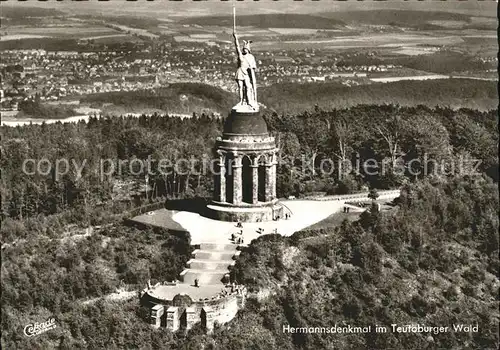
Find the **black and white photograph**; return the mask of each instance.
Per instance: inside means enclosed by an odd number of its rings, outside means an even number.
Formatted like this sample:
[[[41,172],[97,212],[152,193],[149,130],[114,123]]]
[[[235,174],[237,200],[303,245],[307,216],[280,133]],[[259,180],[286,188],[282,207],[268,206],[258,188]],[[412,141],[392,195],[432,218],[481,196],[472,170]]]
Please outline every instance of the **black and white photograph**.
[[[9,350],[81,349],[252,350],[352,350],[498,349],[500,312],[499,240],[498,5],[497,0],[366,0],[142,0],[22,1],[0,1],[1,348]]]

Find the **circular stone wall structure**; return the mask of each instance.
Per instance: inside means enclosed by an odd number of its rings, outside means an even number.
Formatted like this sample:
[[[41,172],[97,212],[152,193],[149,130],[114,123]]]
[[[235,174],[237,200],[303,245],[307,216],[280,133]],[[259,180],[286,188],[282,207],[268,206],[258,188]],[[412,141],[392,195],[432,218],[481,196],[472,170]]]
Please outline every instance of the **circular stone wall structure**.
[[[214,151],[218,160],[218,168],[215,175],[214,199],[208,206],[209,215],[215,219],[226,221],[255,222],[275,220],[282,216],[283,210],[276,197],[276,156],[277,150],[274,137],[269,135],[266,123],[258,111],[247,108],[233,108],[230,115],[225,121],[223,135],[217,139]]]

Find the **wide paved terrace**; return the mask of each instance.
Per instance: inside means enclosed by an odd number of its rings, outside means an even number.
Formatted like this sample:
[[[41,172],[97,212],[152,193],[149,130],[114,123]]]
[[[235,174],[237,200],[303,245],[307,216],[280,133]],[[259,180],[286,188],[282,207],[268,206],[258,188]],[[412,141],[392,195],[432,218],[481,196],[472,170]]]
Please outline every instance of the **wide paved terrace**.
[[[225,289],[224,285],[220,284],[214,285],[205,285],[198,287],[192,285],[180,283],[175,286],[165,285],[161,285],[153,288],[147,292],[152,297],[162,300],[166,300],[171,301],[177,294],[184,295],[188,295],[194,302],[204,299],[209,298],[209,299],[222,292],[223,289]]]
[[[193,212],[162,209],[151,212],[135,217],[134,221],[141,223],[179,231],[189,232],[191,236],[191,244],[198,247],[193,253],[192,259],[188,261],[186,268],[180,275],[178,283],[168,285],[160,284],[147,290],[148,295],[159,300],[170,301],[177,295],[188,295],[194,302],[208,299],[212,299],[224,294],[225,287],[222,281],[229,273],[229,266],[233,265],[238,256],[237,245],[232,242],[231,234],[242,232],[243,240],[242,245],[247,245],[254,239],[262,235],[275,233],[288,236],[325,219],[336,212],[340,212],[344,206],[348,206],[357,211],[364,209],[346,204],[346,201],[361,200],[369,199],[365,195],[324,197],[319,199],[303,200],[288,200],[280,202],[293,214],[288,218],[275,221],[252,223],[242,223],[243,227],[237,227],[236,223],[214,220]],[[391,200],[399,195],[399,191],[392,191],[380,194],[380,199]]]
[[[282,219],[275,221],[252,223],[244,223],[242,228],[235,227],[237,223],[214,220],[193,212],[162,209],[135,217],[133,220],[140,223],[171,229],[189,232],[191,236],[191,245],[197,245],[203,243],[232,244],[231,235],[242,231],[243,239],[243,245],[248,245],[253,240],[262,235],[275,233],[285,236],[289,236],[296,232],[304,229],[342,210],[346,201],[357,200],[368,200],[367,193],[353,195],[322,197],[317,199],[305,200],[284,200],[279,202],[288,208],[293,214],[287,219]],[[381,191],[379,199],[391,200],[399,196],[399,191]]]

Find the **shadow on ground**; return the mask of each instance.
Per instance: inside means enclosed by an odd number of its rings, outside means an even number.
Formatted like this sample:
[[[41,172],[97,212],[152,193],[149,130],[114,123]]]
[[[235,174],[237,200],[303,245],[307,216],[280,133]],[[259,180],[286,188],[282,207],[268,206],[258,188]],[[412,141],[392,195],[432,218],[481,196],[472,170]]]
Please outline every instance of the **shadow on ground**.
[[[169,210],[184,211],[196,213],[206,217],[207,213],[207,204],[209,204],[209,200],[204,198],[193,198],[190,199],[167,200],[165,204],[165,208]]]

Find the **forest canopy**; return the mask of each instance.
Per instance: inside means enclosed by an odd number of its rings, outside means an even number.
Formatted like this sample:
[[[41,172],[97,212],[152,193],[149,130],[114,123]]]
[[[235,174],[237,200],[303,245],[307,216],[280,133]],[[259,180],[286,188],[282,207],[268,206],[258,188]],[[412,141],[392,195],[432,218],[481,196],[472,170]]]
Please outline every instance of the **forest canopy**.
[[[325,110],[317,107],[314,111],[293,115],[266,114],[265,118],[270,131],[276,138],[279,147],[277,181],[278,196],[283,197],[317,191],[340,194],[359,191],[365,186],[383,189],[397,188],[407,181],[414,181],[417,171],[423,173],[416,178],[422,178],[442,168],[441,164],[461,164],[463,171],[475,168],[498,181],[498,135],[496,129],[496,110],[485,112],[467,109],[454,110],[442,108],[360,105],[352,108]],[[2,213],[2,217],[15,219],[54,214],[70,209],[81,212],[85,209],[113,201],[119,181],[131,181],[144,187],[144,173],[136,174],[129,167],[117,175],[101,177],[101,161],[164,159],[213,159],[213,146],[222,129],[223,119],[202,115],[186,119],[155,115],[136,118],[118,117],[91,118],[88,122],[29,125],[21,127],[2,127]],[[213,173],[200,171],[201,161],[187,172],[172,165],[168,175],[160,172],[157,163],[153,162],[149,182],[152,187],[148,199],[167,198],[212,197]],[[79,173],[75,167],[57,177],[53,166],[50,172],[36,172],[30,175],[23,169],[23,163],[27,158],[35,162],[45,158],[52,166],[60,159],[71,160],[72,164],[85,165]],[[386,172],[372,175],[342,167],[344,162],[361,163],[368,159],[390,164]],[[422,161],[398,174],[394,170],[398,162],[409,164],[413,158]],[[330,160],[339,167],[328,174],[323,168],[324,160]],[[429,158],[429,165],[423,160]]]

